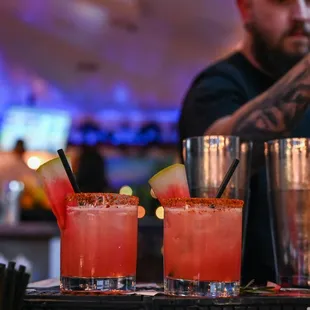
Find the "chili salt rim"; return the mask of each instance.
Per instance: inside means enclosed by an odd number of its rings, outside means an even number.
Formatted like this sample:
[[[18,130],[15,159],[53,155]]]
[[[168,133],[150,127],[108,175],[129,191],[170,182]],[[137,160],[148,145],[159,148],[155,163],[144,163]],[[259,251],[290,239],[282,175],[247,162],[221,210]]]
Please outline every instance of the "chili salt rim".
[[[66,201],[67,203],[74,202],[78,201],[77,202],[82,205],[91,205],[101,203],[107,207],[115,205],[123,205],[121,206],[128,205],[137,205],[138,207],[139,202],[139,198],[135,196],[131,196],[122,194],[112,193],[73,193],[75,194],[70,194],[66,197]]]
[[[243,208],[244,204],[243,200],[236,199],[220,198],[165,198],[160,200],[163,207],[184,207],[185,205],[191,207],[196,207],[197,205],[201,205],[209,207],[230,208]]]

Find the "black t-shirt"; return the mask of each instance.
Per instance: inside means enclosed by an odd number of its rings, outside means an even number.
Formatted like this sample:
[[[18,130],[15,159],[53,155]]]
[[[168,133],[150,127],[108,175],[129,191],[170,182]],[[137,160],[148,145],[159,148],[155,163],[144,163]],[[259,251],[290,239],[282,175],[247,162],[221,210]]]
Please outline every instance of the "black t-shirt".
[[[179,123],[180,147],[183,139],[195,136],[202,136],[208,127],[218,119],[225,116],[230,115],[246,103],[271,87],[276,81],[257,69],[240,53],[235,53],[201,72],[194,80],[185,97]],[[251,179],[251,196],[249,206],[249,210],[245,251],[245,259],[243,269],[243,277],[244,283],[253,279],[262,283],[268,280],[274,281],[274,264],[267,194],[265,167],[264,167]],[[310,116],[308,112],[291,135],[295,137],[309,137],[310,133]]]

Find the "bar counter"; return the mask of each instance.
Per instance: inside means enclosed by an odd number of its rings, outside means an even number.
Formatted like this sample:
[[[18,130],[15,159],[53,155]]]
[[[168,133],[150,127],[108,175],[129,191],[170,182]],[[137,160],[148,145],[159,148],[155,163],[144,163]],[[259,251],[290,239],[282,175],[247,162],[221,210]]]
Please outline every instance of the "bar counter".
[[[25,265],[31,274],[31,281],[36,281],[51,277],[57,276],[53,270],[59,270],[59,258],[55,260],[54,255],[59,256],[58,252],[60,246],[59,242],[60,238],[59,233],[59,229],[56,223],[50,222],[21,222],[15,225],[0,224],[0,262],[6,263],[9,261],[15,261],[18,265],[20,264]]]
[[[298,294],[294,293],[294,296],[290,296],[292,293],[267,296],[259,296],[255,295],[247,296],[243,296],[236,298],[221,298],[215,299],[199,298],[173,297],[165,296],[160,292],[154,296],[139,295],[111,296],[79,296],[61,295],[58,288],[50,289],[33,290],[27,293],[23,310],[37,310],[41,309],[50,310],[83,309],[87,310],[96,309],[129,309],[179,310],[191,309],[192,310],[309,310],[310,304],[310,293]]]
[[[27,240],[25,239],[31,239],[35,238],[36,240],[41,239],[49,239],[59,235],[59,229],[56,223],[42,222],[22,222],[17,225],[10,225],[4,224],[0,225],[0,239],[10,238],[21,239]]]

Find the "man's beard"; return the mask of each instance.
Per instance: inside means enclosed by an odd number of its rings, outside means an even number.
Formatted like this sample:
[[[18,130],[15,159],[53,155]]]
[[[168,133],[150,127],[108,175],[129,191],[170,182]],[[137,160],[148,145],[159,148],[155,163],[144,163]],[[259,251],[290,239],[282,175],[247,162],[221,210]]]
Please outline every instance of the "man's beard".
[[[283,43],[284,36],[280,43],[276,47],[271,47],[265,36],[259,32],[257,28],[251,25],[250,30],[253,40],[252,51],[256,60],[262,68],[265,71],[273,77],[273,78],[278,79],[284,75],[306,55],[298,54],[290,54],[286,53],[283,49],[284,48]]]

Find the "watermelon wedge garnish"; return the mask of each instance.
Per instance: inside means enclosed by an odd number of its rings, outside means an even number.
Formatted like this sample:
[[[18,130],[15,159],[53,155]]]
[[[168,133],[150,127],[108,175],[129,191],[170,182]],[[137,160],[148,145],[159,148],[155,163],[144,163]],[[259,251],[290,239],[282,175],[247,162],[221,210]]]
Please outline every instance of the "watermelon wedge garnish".
[[[185,166],[181,164],[174,164],[162,170],[153,176],[149,181],[149,183],[154,193],[158,200],[162,203],[162,199],[173,198],[189,198],[190,196],[188,184],[186,175]]]
[[[43,184],[44,189],[52,207],[52,210],[57,220],[60,229],[64,229],[65,225],[66,217],[66,195],[75,193],[68,178],[60,158],[56,158],[47,162],[38,168],[37,171]]]

